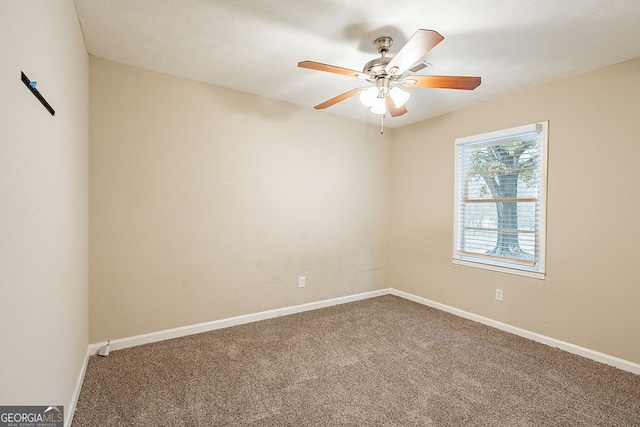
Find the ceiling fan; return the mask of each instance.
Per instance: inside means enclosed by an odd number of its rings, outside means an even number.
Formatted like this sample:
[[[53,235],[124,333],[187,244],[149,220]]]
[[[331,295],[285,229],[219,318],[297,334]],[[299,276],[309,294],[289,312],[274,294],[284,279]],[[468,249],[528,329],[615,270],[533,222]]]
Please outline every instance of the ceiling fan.
[[[393,57],[386,56],[394,40],[389,36],[383,36],[376,39],[373,43],[381,56],[366,63],[362,72],[354,70],[307,60],[298,63],[298,67],[334,73],[357,78],[367,81],[373,85],[353,89],[315,106],[314,109],[324,109],[359,94],[361,103],[370,108],[371,112],[384,116],[387,112],[394,117],[402,115],[407,112],[405,105],[410,96],[409,92],[402,90],[399,86],[410,88],[438,88],[472,90],[479,86],[481,82],[481,77],[457,76],[439,76],[409,75],[426,67],[427,63],[420,60],[434,47],[444,39],[438,32],[431,30],[419,29]]]

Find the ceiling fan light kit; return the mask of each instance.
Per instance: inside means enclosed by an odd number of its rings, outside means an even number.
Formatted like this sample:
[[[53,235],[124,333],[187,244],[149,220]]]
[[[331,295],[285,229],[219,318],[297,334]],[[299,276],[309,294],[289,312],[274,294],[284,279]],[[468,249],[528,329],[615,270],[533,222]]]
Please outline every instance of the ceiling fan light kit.
[[[389,95],[398,109],[404,106],[409,99],[411,94],[409,92],[405,91],[398,87],[392,87],[389,91]]]
[[[363,105],[367,107],[372,107],[374,102],[379,95],[379,91],[375,86],[370,86],[360,92],[360,100]]]
[[[386,114],[386,107],[384,98],[376,98],[373,104],[370,109],[371,112],[375,114],[382,115]]]
[[[408,75],[426,67],[428,64],[423,57],[434,47],[444,39],[440,34],[433,30],[419,29],[400,50],[395,56],[391,57],[386,56],[394,40],[388,36],[379,37],[372,42],[381,56],[366,63],[362,72],[307,60],[297,63],[299,67],[334,73],[358,78],[370,82],[371,86],[357,88],[337,96],[315,106],[314,109],[324,109],[349,98],[359,93],[360,102],[374,113],[385,117],[388,112],[393,117],[404,115],[407,111],[405,106],[411,94],[398,86],[413,88],[438,88],[472,90],[481,84],[481,77],[453,76],[428,76]]]

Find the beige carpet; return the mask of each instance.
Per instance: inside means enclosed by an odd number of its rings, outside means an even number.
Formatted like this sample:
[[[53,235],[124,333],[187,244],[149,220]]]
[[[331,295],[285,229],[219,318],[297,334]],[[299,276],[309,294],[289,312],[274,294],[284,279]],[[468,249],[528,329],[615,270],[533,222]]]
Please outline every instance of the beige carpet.
[[[393,296],[385,296],[113,352],[107,357],[91,356],[72,426],[466,426],[640,426],[640,376],[639,376]]]

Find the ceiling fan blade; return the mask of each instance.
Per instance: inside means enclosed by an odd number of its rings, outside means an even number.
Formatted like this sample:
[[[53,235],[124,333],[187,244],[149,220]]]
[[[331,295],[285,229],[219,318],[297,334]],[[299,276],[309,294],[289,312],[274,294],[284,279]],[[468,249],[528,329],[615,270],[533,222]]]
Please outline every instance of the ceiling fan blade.
[[[369,78],[369,75],[358,71],[335,66],[312,61],[306,60],[298,63],[298,67],[321,71],[334,73],[357,78],[365,79]]]
[[[404,87],[412,88],[439,88],[452,89],[473,90],[481,84],[481,77],[457,76],[419,76],[413,75],[405,78],[401,83]]]
[[[400,107],[402,108],[397,108],[394,103],[390,96],[387,96],[385,100],[387,109],[392,117],[396,117],[404,114],[408,112],[405,106]]]
[[[386,73],[397,75],[401,74],[408,68],[413,65],[434,47],[444,39],[440,34],[433,30],[419,29],[390,61],[385,68]]]
[[[322,103],[315,106],[314,109],[324,109],[329,107],[337,103],[345,100],[356,95],[356,94],[366,88],[362,87],[354,89],[349,91],[328,100]]]

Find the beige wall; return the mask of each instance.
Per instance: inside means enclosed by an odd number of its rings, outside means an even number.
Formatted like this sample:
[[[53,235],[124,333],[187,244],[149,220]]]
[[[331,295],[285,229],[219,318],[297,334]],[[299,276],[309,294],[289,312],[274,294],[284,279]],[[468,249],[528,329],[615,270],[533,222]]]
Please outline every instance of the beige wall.
[[[640,364],[640,271],[637,267],[640,236],[640,203],[638,187],[640,180],[640,140],[638,136],[638,120],[640,112],[640,59],[614,66],[465,109],[397,130],[394,134],[392,160],[391,286],[451,306],[548,336],[635,362]],[[454,149],[455,138],[549,119],[548,227],[547,234],[547,279],[540,280],[452,265]],[[495,301],[495,288],[504,289],[504,302]]]
[[[388,253],[390,134],[380,135],[377,128],[316,111],[99,59],[90,60],[90,342],[97,342],[388,287]],[[306,276],[306,288],[297,288],[300,275]]]
[[[90,238],[90,343],[393,286],[438,302],[634,362],[640,362],[640,344],[633,337],[640,322],[637,305],[640,300],[640,275],[632,267],[640,205],[632,200],[621,209],[623,198],[632,193],[640,171],[635,165],[640,150],[633,125],[639,106],[639,59],[448,114],[380,136],[378,129],[319,112],[98,59],[91,59]],[[455,138],[544,120],[550,120],[547,261],[547,279],[539,280],[452,265],[453,155]],[[297,276],[307,275],[307,288],[297,288]],[[494,300],[496,287],[505,291],[505,302]]]
[[[0,233],[0,405],[63,405],[69,411],[87,350],[88,333],[88,58],[72,0],[38,1],[2,0],[0,7]],[[51,116],[20,80],[21,70],[31,79],[39,82],[37,87],[56,110],[56,117]]]

